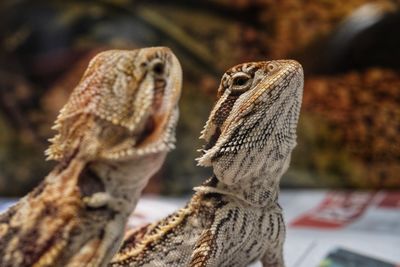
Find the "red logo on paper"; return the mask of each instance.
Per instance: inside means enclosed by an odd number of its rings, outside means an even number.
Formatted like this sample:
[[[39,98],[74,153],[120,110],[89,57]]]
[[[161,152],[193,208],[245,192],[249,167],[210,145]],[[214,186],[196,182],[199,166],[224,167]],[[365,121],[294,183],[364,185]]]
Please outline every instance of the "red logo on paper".
[[[302,227],[325,228],[335,229],[344,227],[354,221],[361,216],[370,203],[375,193],[346,192],[330,192],[318,207],[295,220],[290,225],[294,227]]]
[[[381,200],[378,204],[379,207],[386,208],[395,208],[400,209],[400,193],[399,191],[396,191],[392,192],[386,192]]]

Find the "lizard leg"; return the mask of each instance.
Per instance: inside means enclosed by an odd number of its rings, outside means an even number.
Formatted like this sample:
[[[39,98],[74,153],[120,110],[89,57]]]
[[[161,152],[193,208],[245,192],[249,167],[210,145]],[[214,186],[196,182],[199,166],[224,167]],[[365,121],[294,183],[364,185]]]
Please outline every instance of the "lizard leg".
[[[208,230],[204,230],[196,244],[193,252],[191,258],[190,262],[189,267],[202,267],[209,266],[209,260],[210,262],[212,256],[215,257],[215,245],[214,247],[215,240],[215,236],[210,229],[206,229]]]

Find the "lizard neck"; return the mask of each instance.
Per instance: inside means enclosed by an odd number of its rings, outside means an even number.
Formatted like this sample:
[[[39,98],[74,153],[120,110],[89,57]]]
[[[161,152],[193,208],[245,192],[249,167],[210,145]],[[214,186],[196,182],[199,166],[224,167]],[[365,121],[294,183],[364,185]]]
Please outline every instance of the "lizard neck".
[[[87,168],[86,173],[80,181],[79,186],[83,195],[93,196],[96,192],[105,193],[109,199],[109,206],[113,209],[127,216],[128,216],[136,205],[141,192],[146,185],[148,181],[160,168],[166,156],[166,152],[160,152],[131,160],[123,161],[116,161],[112,163],[100,161],[89,163]]]
[[[290,153],[286,154],[287,155],[279,160],[272,161],[263,159],[264,158],[259,155],[252,157],[251,155],[247,156],[249,161],[253,163],[248,171],[242,173],[235,182],[230,184],[224,183],[224,179],[220,177],[214,171],[214,175],[201,186],[194,189],[197,191],[208,193],[219,193],[232,196],[241,200],[252,206],[259,207],[265,207],[276,203],[279,195],[279,183],[282,176],[289,166],[290,158]]]
[[[92,244],[88,243],[75,254],[71,260],[68,266],[80,266],[83,258],[87,257],[87,251],[91,251],[95,256],[90,260],[91,266],[104,266],[109,261],[116,251],[121,240],[127,219],[136,205],[140,196],[142,190],[151,176],[158,170],[165,158],[166,152],[161,152],[125,161],[115,161],[111,163],[99,161],[89,163],[79,178],[78,187],[80,191],[82,201],[85,206],[85,212],[81,213],[82,219],[81,229],[91,229],[93,233],[92,236]],[[100,244],[97,244],[96,237],[102,232]],[[81,235],[74,238],[81,242]]]

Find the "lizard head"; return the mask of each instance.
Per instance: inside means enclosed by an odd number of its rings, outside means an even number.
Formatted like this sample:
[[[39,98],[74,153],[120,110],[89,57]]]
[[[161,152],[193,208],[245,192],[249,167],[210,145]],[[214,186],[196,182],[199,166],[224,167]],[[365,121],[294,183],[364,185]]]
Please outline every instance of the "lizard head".
[[[303,71],[301,66],[298,62],[291,60],[276,60],[241,64],[229,69],[223,76],[218,91],[218,98],[200,138],[206,141],[202,156],[198,160],[200,166],[212,166],[217,177],[227,184],[232,184],[249,175],[253,177],[265,167],[272,168],[291,158],[290,154],[296,143],[296,128],[301,105],[303,86]]]
[[[124,160],[137,156],[168,151],[174,146],[175,138],[174,128],[178,118],[178,101],[180,97],[182,74],[179,62],[170,49],[163,47],[154,47],[135,50],[111,50],[100,53],[91,60],[81,80],[72,93],[66,105],[62,108],[53,128],[58,131],[57,135],[50,140],[52,144],[46,152],[48,159],[60,160],[75,153],[91,160],[104,159]]]

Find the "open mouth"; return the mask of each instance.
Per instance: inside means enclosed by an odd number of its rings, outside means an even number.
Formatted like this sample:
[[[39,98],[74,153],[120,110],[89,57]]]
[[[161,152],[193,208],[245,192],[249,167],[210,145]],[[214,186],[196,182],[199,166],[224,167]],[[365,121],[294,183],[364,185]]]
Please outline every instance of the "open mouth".
[[[204,153],[215,145],[217,141],[221,134],[221,130],[220,127],[216,127],[216,128],[213,134],[210,138],[208,142],[208,143],[203,146],[203,153]]]
[[[155,113],[157,113],[160,109],[162,105],[165,91],[166,83],[164,79],[157,79],[155,83],[154,91],[154,95],[152,104],[153,114],[148,117],[143,129],[140,133],[137,138],[137,145],[141,145],[146,139],[146,137],[148,137],[154,132],[156,128],[156,124]]]
[[[154,116],[149,116],[143,129],[139,135],[137,137],[137,146],[140,146],[146,139],[148,137],[153,133],[156,127]]]
[[[154,92],[154,96],[152,106],[153,104],[153,109],[155,112],[159,111],[162,105],[163,100],[165,91],[166,83],[167,82],[163,79],[157,79],[155,82]]]

